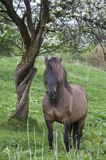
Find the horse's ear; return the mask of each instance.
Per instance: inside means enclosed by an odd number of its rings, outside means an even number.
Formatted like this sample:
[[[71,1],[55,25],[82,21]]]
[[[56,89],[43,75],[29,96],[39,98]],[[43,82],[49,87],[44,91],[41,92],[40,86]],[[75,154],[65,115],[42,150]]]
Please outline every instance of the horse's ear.
[[[49,64],[48,63],[48,59],[49,58],[45,57],[45,65]]]
[[[62,62],[62,58],[59,59],[60,63]]]

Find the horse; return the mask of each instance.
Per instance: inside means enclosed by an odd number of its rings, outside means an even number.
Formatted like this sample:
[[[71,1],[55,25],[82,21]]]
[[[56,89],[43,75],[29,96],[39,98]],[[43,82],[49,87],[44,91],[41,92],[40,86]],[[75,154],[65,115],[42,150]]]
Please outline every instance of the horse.
[[[53,57],[49,59],[46,56],[45,61],[44,81],[44,83],[46,88],[46,92],[43,98],[42,104],[45,122],[48,130],[48,137],[49,147],[52,151],[53,147],[52,148],[53,139],[53,124],[55,121],[64,125],[64,138],[65,148],[68,153],[71,147],[70,140],[71,132],[73,129],[73,140],[74,148],[79,151],[80,145],[80,140],[82,136],[82,132],[87,114],[87,98],[85,90],[79,85],[77,84],[69,84],[67,80],[67,74],[65,69],[62,64],[62,60],[57,57]]]

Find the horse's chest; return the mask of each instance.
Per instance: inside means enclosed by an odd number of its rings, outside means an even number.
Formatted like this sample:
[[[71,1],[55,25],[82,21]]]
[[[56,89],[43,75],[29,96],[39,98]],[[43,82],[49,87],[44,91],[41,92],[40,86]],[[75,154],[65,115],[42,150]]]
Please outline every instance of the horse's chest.
[[[69,113],[67,109],[65,108],[66,109],[62,108],[53,108],[47,111],[49,112],[47,114],[49,119],[51,119],[53,121],[57,121],[61,123],[64,123],[66,121],[67,117],[67,113]]]
[[[59,120],[62,121],[64,116],[63,113],[65,112],[63,110],[57,109],[54,108],[53,111],[53,116],[55,120]]]

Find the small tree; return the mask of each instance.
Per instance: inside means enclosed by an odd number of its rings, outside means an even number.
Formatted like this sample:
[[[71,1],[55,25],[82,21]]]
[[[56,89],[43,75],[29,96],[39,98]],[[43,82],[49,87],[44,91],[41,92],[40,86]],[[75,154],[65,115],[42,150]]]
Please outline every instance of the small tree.
[[[24,46],[25,51],[22,57],[21,62],[17,65],[16,70],[15,80],[16,88],[17,100],[16,105],[16,109],[12,116],[13,117],[18,118],[27,119],[28,113],[29,95],[28,97],[30,85],[33,78],[37,70],[38,69],[34,68],[34,63],[39,52],[39,50],[42,44],[44,37],[47,32],[46,23],[48,23],[49,19],[49,4],[48,0],[41,0],[41,3],[36,3],[34,8],[33,4],[31,7],[31,1],[29,0],[19,1],[17,5],[16,1],[15,0],[13,4],[13,0],[0,0],[0,1],[4,6],[6,8],[3,8],[2,12],[8,15],[9,19],[11,19],[16,25],[19,30],[23,40]],[[33,17],[32,12],[35,13]],[[23,13],[18,13],[21,11]]]

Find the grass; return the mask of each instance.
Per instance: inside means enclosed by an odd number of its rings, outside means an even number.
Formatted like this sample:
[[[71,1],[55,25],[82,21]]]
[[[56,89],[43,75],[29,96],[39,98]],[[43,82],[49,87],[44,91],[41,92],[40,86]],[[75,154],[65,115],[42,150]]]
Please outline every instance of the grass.
[[[43,79],[44,63],[40,58],[36,63],[38,70],[37,74],[32,83],[30,93],[29,116],[27,123],[16,120],[7,121],[9,117],[15,108],[16,97],[15,90],[15,86],[14,82],[15,76],[14,74],[16,65],[19,61],[19,59],[15,57],[11,58],[1,58],[0,61],[0,160],[105,160],[106,158],[106,72],[93,68],[92,68],[78,64],[70,64],[64,61],[64,65],[68,73],[68,78],[69,82],[81,84],[86,89],[88,97],[89,107],[88,114],[86,122],[84,129],[84,136],[81,142],[81,149],[76,156],[74,149],[72,149],[70,153],[66,154],[63,141],[63,126],[57,123],[54,124],[54,149],[51,153],[49,150],[47,138],[47,131],[44,120],[42,110],[42,98],[44,94],[45,90],[43,83]]]

